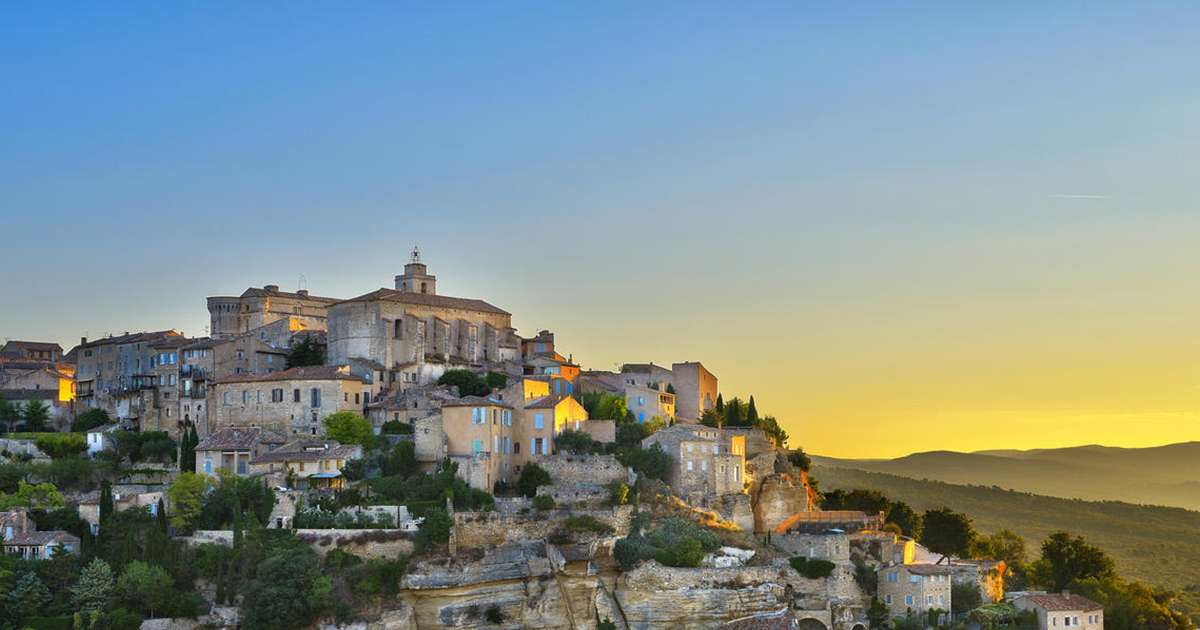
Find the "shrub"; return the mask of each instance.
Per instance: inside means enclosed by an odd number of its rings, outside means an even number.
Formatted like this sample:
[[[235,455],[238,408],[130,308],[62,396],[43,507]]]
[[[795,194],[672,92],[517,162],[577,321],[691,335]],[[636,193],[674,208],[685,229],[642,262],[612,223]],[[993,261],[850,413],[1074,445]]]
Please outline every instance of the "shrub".
[[[629,502],[629,498],[630,488],[625,484],[619,480],[614,480],[608,484],[609,496],[609,504],[615,506],[623,505]]]
[[[500,624],[504,622],[504,617],[498,606],[492,605],[487,610],[485,614],[485,619],[492,624]]]
[[[537,487],[544,485],[552,485],[551,475],[536,463],[529,463],[523,467],[519,476],[517,484],[518,491],[523,495],[527,497],[534,497],[537,492]]]
[[[654,558],[657,548],[640,535],[632,535],[616,541],[613,548],[613,555],[623,572],[631,570],[642,560]]]
[[[337,548],[333,548],[326,554],[325,561],[326,567],[335,568],[348,568],[359,564],[363,561],[357,556]]]
[[[539,510],[547,510],[555,508],[555,501],[553,497],[549,495],[539,495],[533,498],[533,505]]]
[[[53,459],[59,459],[81,453],[87,450],[86,439],[81,435],[73,433],[63,433],[59,434],[51,433],[39,435],[35,440],[36,447],[44,453]]]
[[[789,559],[789,562],[794,569],[804,577],[812,579],[822,579],[828,577],[832,572],[836,565],[831,561],[820,559],[808,559],[802,556],[798,556]]]
[[[451,530],[454,525],[453,519],[441,508],[434,507],[426,511],[425,519],[419,527],[419,533],[422,538],[430,542],[439,543],[449,540]]]
[[[693,538],[684,538],[675,545],[665,549],[661,549],[655,553],[655,559],[660,563],[666,566],[677,567],[698,567],[703,559],[704,554],[699,541]]]
[[[409,435],[413,433],[413,427],[406,423],[396,420],[390,420],[383,423],[380,430],[381,434],[390,435]]]

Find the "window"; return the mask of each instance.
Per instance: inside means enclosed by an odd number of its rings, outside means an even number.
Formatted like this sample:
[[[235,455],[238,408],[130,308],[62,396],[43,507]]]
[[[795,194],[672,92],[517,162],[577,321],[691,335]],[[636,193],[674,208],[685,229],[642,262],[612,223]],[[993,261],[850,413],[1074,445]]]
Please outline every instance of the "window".
[[[693,445],[691,443],[687,443],[686,446],[686,452],[691,453],[693,449]]]
[[[920,581],[920,576],[916,575],[911,575],[910,578],[910,582],[915,583],[921,582]]]
[[[344,402],[348,402],[349,400],[349,394],[348,392],[344,392]]]
[[[640,423],[644,423],[645,421],[644,417],[644,413],[640,412],[638,414],[638,422]]]
[[[304,472],[306,467],[305,462],[300,462],[299,464],[299,468],[300,472]]]
[[[402,339],[402,320],[398,319],[394,321],[394,330],[393,335],[395,339]]]
[[[703,471],[707,471],[707,461],[702,461],[701,464],[701,470]]]
[[[230,393],[226,392],[223,395],[223,403],[224,405],[228,405],[230,404],[229,399],[229,394]]]
[[[1055,617],[1051,617],[1052,626],[1057,626],[1057,618]]]
[[[272,390],[272,403],[279,403],[283,402],[284,396],[284,390],[280,388]]]
[[[301,403],[301,390],[297,388],[293,392],[293,403]]]
[[[713,447],[712,451],[714,455],[718,454],[718,445],[714,444]]]
[[[541,353],[545,352],[545,344],[543,343],[537,343],[535,347],[537,353]]]
[[[238,350],[237,353],[237,358],[240,359],[244,359],[244,351],[242,350]]]
[[[540,413],[536,413],[535,416],[534,429],[539,430],[544,428],[544,414]]]
[[[242,404],[244,405],[248,404],[249,400],[249,394],[248,390],[243,390],[242,395]]]
[[[493,435],[493,453],[496,453],[500,451],[499,444],[499,435]]]
[[[317,388],[311,388],[311,407],[316,408],[321,406],[321,399],[320,390]]]
[[[257,403],[261,404],[263,401],[262,389],[256,391],[256,399]]]
[[[355,404],[360,404],[360,395],[361,394],[357,393],[355,395]]]
[[[892,603],[892,594],[891,596],[890,594],[885,596],[886,602],[886,604],[891,605]]]
[[[898,574],[895,572],[889,572],[887,575],[887,581],[890,582],[898,582]]]
[[[944,595],[940,595],[942,596],[939,596],[940,601],[939,603],[943,605],[947,604],[946,603],[946,596]]]
[[[906,599],[906,605],[911,607],[914,603],[914,596],[910,595],[907,595],[905,599]]]
[[[693,470],[693,462],[691,461],[687,461],[686,464],[686,468],[689,472]]]

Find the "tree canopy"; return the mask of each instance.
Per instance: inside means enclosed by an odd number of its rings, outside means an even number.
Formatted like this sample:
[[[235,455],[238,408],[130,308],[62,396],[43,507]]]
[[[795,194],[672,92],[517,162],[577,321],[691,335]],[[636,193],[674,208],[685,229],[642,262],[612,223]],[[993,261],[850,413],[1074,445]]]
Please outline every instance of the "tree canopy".
[[[976,535],[970,517],[965,514],[955,512],[947,507],[934,510],[928,510],[924,513],[920,541],[927,548],[946,557],[951,556],[963,557],[968,555]]]
[[[296,367],[323,365],[325,361],[325,352],[323,347],[315,341],[306,337],[295,344],[286,357],[285,366],[288,369]]]
[[[344,444],[367,446],[374,444],[376,437],[370,421],[358,414],[351,411],[339,411],[328,416],[321,422],[324,426],[324,438],[334,440]]]

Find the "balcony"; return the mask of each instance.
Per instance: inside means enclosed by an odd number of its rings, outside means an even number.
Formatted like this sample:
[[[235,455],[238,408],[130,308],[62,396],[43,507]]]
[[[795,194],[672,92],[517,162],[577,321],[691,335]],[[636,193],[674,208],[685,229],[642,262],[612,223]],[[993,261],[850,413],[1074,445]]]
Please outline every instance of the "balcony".
[[[206,380],[206,371],[198,366],[190,365],[180,366],[179,373],[182,378],[189,378],[194,381],[202,381]]]

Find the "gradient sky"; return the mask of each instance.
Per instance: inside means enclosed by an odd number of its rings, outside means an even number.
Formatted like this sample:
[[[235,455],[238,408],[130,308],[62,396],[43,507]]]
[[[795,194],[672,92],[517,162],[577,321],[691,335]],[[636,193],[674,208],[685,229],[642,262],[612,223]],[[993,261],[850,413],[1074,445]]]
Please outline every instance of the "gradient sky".
[[[207,320],[204,298],[272,283],[293,291],[303,276],[313,294],[349,297],[388,285],[418,241],[443,294],[483,298],[512,312],[520,333],[553,328],[563,349],[586,367],[611,368],[616,362],[701,360],[719,376],[725,396],[755,394],[759,410],[779,416],[794,444],[824,455],[883,457],[933,449],[1027,448],[1097,443],[1136,446],[1200,439],[1200,204],[1200,44],[1200,7],[1194,3],[602,3],[121,3],[9,3],[0,10],[0,337],[76,342],[79,336],[169,327],[202,336]]]

